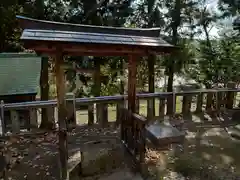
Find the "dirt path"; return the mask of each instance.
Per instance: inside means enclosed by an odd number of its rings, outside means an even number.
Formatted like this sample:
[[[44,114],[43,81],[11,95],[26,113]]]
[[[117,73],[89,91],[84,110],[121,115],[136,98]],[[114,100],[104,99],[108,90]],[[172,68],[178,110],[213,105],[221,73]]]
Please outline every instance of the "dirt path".
[[[58,138],[56,133],[47,133],[47,134],[36,136],[21,137],[17,137],[11,138],[4,143],[7,147],[9,156],[11,157],[11,166],[8,171],[7,174],[8,179],[17,180],[29,179],[30,180],[40,180],[44,179],[51,180],[59,179],[58,156]],[[102,163],[101,172],[111,168],[111,163],[107,162],[96,162],[98,157],[102,156],[105,152],[108,154],[104,156],[112,156],[113,158],[121,158],[112,164],[113,166],[118,167],[122,164],[122,160],[123,156],[115,153],[119,151],[120,145],[120,141],[116,138],[118,133],[115,129],[111,128],[100,129],[92,127],[90,128],[76,128],[73,132],[69,133],[69,141],[68,146],[69,152],[69,156],[80,149],[84,152],[84,165],[86,168],[85,174],[97,173],[95,172],[100,170],[94,168],[93,164]],[[91,165],[91,168],[86,167]]]

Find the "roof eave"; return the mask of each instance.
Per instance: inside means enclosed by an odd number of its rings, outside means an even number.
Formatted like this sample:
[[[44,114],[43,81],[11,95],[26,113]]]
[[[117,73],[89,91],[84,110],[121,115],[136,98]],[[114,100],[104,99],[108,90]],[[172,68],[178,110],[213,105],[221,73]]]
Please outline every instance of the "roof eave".
[[[96,26],[79,24],[75,24],[59,22],[51,21],[39,20],[22,16],[15,16],[18,20],[21,28],[24,29],[45,29],[65,31],[85,32],[100,33],[114,34],[125,35],[143,36],[150,37],[159,37],[160,33],[160,28],[126,28],[118,27],[100,26]]]

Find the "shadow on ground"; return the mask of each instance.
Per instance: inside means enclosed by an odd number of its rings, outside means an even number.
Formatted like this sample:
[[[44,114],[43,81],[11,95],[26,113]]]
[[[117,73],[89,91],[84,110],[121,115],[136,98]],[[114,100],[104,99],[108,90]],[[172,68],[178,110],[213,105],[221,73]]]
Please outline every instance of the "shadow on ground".
[[[159,180],[162,178],[170,180],[182,179],[181,180],[187,179],[210,180],[226,180],[240,179],[240,158],[239,154],[240,142],[231,138],[224,128],[199,128],[197,131],[195,127],[195,130],[188,130],[186,133],[186,139],[184,145],[184,152],[180,152],[178,148],[174,148],[169,151],[161,152],[155,151],[151,149],[148,150],[148,161],[150,174],[154,180],[155,179]],[[158,158],[151,158],[155,156],[158,156]]]

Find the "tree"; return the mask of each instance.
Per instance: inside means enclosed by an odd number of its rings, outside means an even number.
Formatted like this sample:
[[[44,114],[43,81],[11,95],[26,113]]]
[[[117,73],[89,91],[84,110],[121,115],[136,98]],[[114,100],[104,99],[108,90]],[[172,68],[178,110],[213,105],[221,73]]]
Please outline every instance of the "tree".
[[[64,20],[65,12],[65,7],[63,3],[63,1],[47,0],[34,0],[32,1],[26,1],[26,2],[23,6],[23,10],[22,14],[23,14],[30,17],[43,20],[49,20],[62,21]],[[51,63],[51,62],[48,57],[42,57],[41,64],[40,88],[41,100],[49,100],[49,67]],[[55,126],[54,118],[50,118],[49,114],[55,112],[52,112],[50,108],[42,108],[41,115],[42,113],[41,123],[40,128],[47,129],[53,129]],[[58,11],[55,10],[58,9]]]
[[[194,20],[193,16],[195,13],[197,9],[198,4],[196,1],[188,0],[183,1],[179,0],[169,0],[164,3],[164,8],[165,6],[168,10],[165,16],[167,19],[167,25],[165,31],[170,35],[171,39],[171,43],[175,46],[181,46],[181,39],[185,36],[181,37],[181,35],[185,35],[186,34],[182,34],[183,30],[180,29],[185,25],[189,26],[192,31],[191,27],[195,24],[193,24]],[[169,55],[168,61],[166,64],[166,73],[168,76],[167,92],[172,92],[173,90],[173,83],[174,73],[182,68],[184,64],[184,62],[189,62],[187,61],[182,61],[182,59],[179,59],[181,53],[185,52],[183,51],[177,53]],[[173,99],[169,97],[168,102],[168,114],[171,114],[173,110],[172,111],[173,104],[172,106]]]
[[[223,19],[224,17],[235,16],[235,15],[239,14],[240,10],[240,1],[238,0],[218,0],[218,9],[223,13],[222,15]]]
[[[21,13],[22,9],[22,4],[23,6],[24,1],[11,0],[9,1],[2,1],[0,5],[0,25],[1,23],[0,30],[0,52],[16,52],[23,51],[23,49],[20,43],[19,42],[20,33],[16,19],[16,14],[17,14]]]

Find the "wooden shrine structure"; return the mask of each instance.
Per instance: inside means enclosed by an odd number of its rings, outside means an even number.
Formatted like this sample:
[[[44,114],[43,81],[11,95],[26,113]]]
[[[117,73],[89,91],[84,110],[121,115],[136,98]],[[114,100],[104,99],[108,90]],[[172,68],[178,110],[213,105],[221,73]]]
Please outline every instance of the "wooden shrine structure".
[[[85,25],[80,25],[47,21],[37,20],[20,16],[17,17],[23,30],[21,37],[21,39],[24,43],[24,47],[33,50],[39,54],[44,54],[53,57],[55,65],[55,69],[57,92],[58,113],[59,121],[59,141],[61,172],[61,179],[66,180],[67,176],[67,160],[68,156],[67,147],[67,136],[66,113],[65,90],[63,63],[63,59],[65,55],[71,56],[124,56],[128,57],[128,109],[123,108],[123,111],[121,121],[121,139],[127,150],[133,155],[134,159],[140,166],[144,162],[146,133],[147,128],[145,128],[147,121],[145,118],[136,113],[136,74],[138,59],[143,56],[155,55],[163,53],[171,53],[176,48],[159,38],[159,28],[145,29],[133,29],[123,28],[105,27]],[[158,138],[151,130],[151,126],[149,131],[150,135],[149,137]]]

